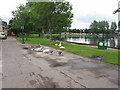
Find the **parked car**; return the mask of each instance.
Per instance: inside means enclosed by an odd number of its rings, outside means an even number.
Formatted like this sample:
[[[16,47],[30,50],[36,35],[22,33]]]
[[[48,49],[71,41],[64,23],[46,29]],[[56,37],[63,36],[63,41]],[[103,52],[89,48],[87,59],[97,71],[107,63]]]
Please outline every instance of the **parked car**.
[[[7,39],[7,37],[4,32],[1,32],[0,35],[0,39]]]

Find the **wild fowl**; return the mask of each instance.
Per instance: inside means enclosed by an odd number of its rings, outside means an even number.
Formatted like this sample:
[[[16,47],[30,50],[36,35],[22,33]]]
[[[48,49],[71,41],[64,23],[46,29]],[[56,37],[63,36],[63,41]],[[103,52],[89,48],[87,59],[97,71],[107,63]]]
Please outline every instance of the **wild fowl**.
[[[46,54],[50,53],[50,49],[45,49],[44,48],[43,53],[48,53]]]
[[[61,41],[58,46],[62,46]]]
[[[59,56],[63,56],[63,52],[62,51],[58,51],[58,54]]]
[[[39,47],[41,48],[35,48],[34,51],[38,52],[42,52],[44,47]]]
[[[58,46],[58,44],[55,44],[55,46]]]
[[[62,46],[59,48],[63,49],[66,47]]]

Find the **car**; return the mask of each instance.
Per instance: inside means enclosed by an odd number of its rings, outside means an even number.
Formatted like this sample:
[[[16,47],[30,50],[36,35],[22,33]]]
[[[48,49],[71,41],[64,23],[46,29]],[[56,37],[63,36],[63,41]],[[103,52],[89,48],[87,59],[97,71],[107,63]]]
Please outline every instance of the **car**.
[[[0,35],[0,39],[7,39],[7,34],[6,36],[4,32],[1,32]]]

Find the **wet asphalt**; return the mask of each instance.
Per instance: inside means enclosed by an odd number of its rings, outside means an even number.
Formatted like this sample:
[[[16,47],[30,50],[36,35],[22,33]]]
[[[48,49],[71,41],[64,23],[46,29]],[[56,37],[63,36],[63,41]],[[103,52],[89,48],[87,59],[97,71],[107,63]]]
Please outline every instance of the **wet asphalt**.
[[[2,79],[1,77],[2,83],[2,88],[118,88],[118,67],[113,65],[107,64],[102,63],[98,61],[94,61],[87,58],[82,57],[71,53],[65,52],[63,52],[63,56],[59,56],[57,52],[59,51],[56,49],[51,48],[47,47],[48,48],[52,50],[53,50],[53,54],[48,54],[41,52],[36,52],[32,50],[31,49],[31,48],[26,49],[22,49],[26,46],[36,46],[34,45],[26,45],[28,44],[23,45],[14,38],[10,37],[7,38],[9,39],[2,41],[4,42],[0,43],[1,46],[0,51],[2,51],[2,53],[0,61],[2,60],[2,71],[0,75],[2,75]],[[47,46],[42,46],[45,47]]]

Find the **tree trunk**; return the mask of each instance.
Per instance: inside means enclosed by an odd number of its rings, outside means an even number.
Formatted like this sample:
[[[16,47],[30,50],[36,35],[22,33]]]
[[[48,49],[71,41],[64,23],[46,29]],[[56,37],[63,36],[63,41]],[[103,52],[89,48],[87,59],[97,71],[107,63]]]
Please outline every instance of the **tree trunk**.
[[[41,37],[42,38],[44,38],[44,30],[42,30]]]
[[[38,37],[40,37],[41,36],[39,32]]]
[[[28,34],[26,32],[26,41],[28,41]]]
[[[41,30],[38,30],[39,34],[38,32],[38,37],[40,37],[41,36],[40,31]]]
[[[61,30],[60,32],[59,35],[60,33],[60,37],[59,41],[61,42]]]
[[[50,29],[50,45],[52,45],[52,31]]]

